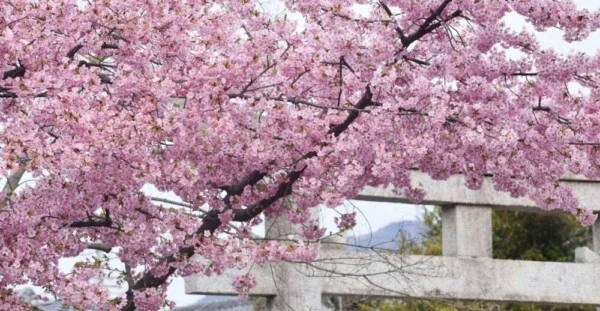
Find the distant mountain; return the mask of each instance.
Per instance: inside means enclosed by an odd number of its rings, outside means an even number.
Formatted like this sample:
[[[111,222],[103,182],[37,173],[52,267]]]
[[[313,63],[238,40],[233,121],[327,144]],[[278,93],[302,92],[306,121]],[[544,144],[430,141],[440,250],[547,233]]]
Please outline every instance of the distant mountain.
[[[364,251],[369,251],[364,247],[375,247],[379,249],[383,249],[398,250],[403,236],[407,239],[413,241],[418,244],[421,244],[423,236],[427,229],[426,225],[415,219],[414,221],[401,221],[392,223],[370,234],[360,235],[349,235],[346,242],[351,245],[355,245],[360,247],[349,246],[349,250]]]

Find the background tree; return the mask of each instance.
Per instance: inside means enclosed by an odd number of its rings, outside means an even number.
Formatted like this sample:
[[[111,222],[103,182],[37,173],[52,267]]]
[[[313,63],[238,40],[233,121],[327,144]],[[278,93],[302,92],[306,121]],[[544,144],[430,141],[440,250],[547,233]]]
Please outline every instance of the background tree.
[[[493,216],[493,236],[494,258],[506,259],[546,261],[565,262],[573,262],[575,248],[583,246],[589,246],[591,242],[591,230],[580,225],[577,221],[568,215],[554,214],[541,214],[504,211],[494,211]]]
[[[598,112],[600,56],[582,53],[563,55],[541,47],[532,32],[512,29],[501,20],[509,13],[521,15],[538,30],[561,28],[567,41],[582,40],[600,27],[600,13],[579,9],[572,1],[422,0],[285,0],[280,15],[265,10],[259,0],[6,0],[0,2],[0,51],[2,79],[0,83],[0,174],[7,177],[0,210],[0,309],[18,310],[19,304],[12,291],[13,285],[24,283],[38,284],[76,308],[102,310],[155,310],[171,304],[164,297],[170,279],[197,273],[213,274],[258,263],[315,259],[322,231],[309,216],[319,203],[334,208],[367,186],[390,186],[417,203],[425,193],[410,181],[413,167],[438,180],[464,173],[468,187],[476,190],[490,173],[495,187],[516,197],[529,197],[545,210],[560,209],[578,216],[585,225],[597,218],[557,181],[567,172],[600,179],[600,116]],[[262,217],[283,217],[306,227],[302,242],[256,241],[249,239],[251,229],[260,224]],[[127,292],[113,299],[106,288],[89,281],[112,271],[108,257],[117,257],[122,264],[117,272]],[[76,255],[89,247],[110,252],[110,256],[78,265],[70,274],[60,272],[58,259]],[[158,207],[144,190],[150,185],[180,197],[186,208]],[[247,294],[257,282],[249,274],[233,281],[240,293]],[[352,212],[339,217],[338,226],[343,230],[355,224]],[[18,188],[25,171],[37,181]]]

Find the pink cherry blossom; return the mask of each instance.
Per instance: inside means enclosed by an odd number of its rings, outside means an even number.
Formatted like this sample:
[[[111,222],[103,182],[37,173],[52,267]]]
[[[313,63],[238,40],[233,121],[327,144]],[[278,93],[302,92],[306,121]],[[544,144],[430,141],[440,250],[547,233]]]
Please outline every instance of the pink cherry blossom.
[[[74,307],[107,310],[152,310],[172,306],[163,299],[171,278],[198,273],[219,274],[228,269],[246,269],[254,264],[315,260],[324,231],[311,218],[311,210],[321,203],[333,209],[368,186],[385,186],[417,202],[426,194],[410,180],[410,171],[416,168],[438,181],[463,173],[468,187],[477,190],[489,173],[496,190],[531,199],[543,209],[559,209],[573,214],[588,226],[597,216],[579,203],[570,189],[556,182],[567,173],[600,179],[600,53],[561,53],[541,47],[533,32],[512,29],[502,18],[511,13],[522,15],[538,31],[559,27],[567,41],[581,41],[600,28],[600,13],[579,9],[572,1],[530,0],[508,1],[486,0],[323,0],[283,1],[283,14],[262,10],[257,1],[78,0],[1,0],[0,54],[3,77],[0,81],[0,174],[13,180],[0,196],[0,310],[19,310],[24,308],[11,289],[16,285],[28,283],[40,286]],[[125,266],[118,279],[128,290],[122,297],[110,297],[106,289],[92,280],[107,274],[107,260],[83,264],[67,275],[58,269],[59,258],[76,256],[87,248],[112,250]],[[286,218],[292,224],[304,224],[304,235],[300,241],[268,241],[252,239],[251,228],[262,224],[261,216]],[[157,204],[141,191],[146,184],[175,194],[190,205],[179,209]],[[247,274],[233,284],[244,295],[251,293],[255,280]],[[337,220],[341,230],[356,225],[351,212]],[[23,170],[33,175],[36,184],[21,181]]]

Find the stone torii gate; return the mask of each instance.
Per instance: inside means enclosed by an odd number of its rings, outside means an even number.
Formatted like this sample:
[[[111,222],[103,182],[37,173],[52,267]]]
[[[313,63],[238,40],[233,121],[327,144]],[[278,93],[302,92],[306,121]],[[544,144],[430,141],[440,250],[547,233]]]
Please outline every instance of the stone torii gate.
[[[269,297],[268,309],[273,310],[322,310],[322,295],[333,296],[371,296],[395,298],[417,298],[503,302],[600,305],[600,242],[600,221],[593,226],[593,250],[582,248],[576,250],[576,263],[542,262],[492,259],[492,228],[491,215],[492,209],[516,210],[530,212],[541,212],[531,200],[523,198],[516,199],[505,193],[495,191],[489,178],[485,180],[481,189],[476,191],[465,188],[463,176],[455,176],[445,181],[435,181],[415,170],[412,175],[413,184],[423,186],[427,193],[424,204],[442,205],[443,256],[417,256],[411,255],[358,253],[345,251],[343,244],[325,243],[320,258],[314,263],[285,263],[269,266],[255,266],[251,271],[258,278],[258,285],[250,294]],[[208,295],[237,295],[231,284],[233,277],[248,271],[230,271],[219,277],[192,276],[185,279],[186,293]],[[573,176],[567,176],[560,182],[571,187],[582,204],[596,211],[600,211],[600,182],[587,180]],[[394,194],[392,189],[366,187],[356,199],[368,201],[410,203],[406,198]],[[275,238],[298,232],[296,228],[283,220],[265,224],[271,227],[266,238]]]

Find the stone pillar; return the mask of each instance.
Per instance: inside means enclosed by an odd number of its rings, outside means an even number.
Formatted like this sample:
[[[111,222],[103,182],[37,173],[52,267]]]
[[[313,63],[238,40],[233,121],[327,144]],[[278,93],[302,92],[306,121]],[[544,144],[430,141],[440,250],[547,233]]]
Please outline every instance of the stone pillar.
[[[600,220],[597,220],[592,227],[592,236],[593,240],[592,249],[596,254],[600,254]],[[600,311],[600,306],[596,306],[596,311]]]
[[[453,205],[451,206],[442,206],[442,247],[444,256],[455,256],[492,257],[492,221],[491,214],[492,212],[490,207],[473,206]]]
[[[276,296],[268,300],[267,305],[267,310],[272,311],[322,311],[322,286],[321,279],[317,277],[309,277],[309,271],[305,265],[296,263],[281,263],[271,265],[271,272],[277,292]],[[266,238],[283,239],[292,238],[301,234],[301,226],[292,224],[281,217],[273,220],[266,221]],[[318,208],[314,209],[318,212]]]
[[[592,249],[595,253],[600,254],[600,220],[597,220],[592,227],[593,241]]]
[[[342,235],[331,235],[326,237],[321,240],[321,252],[319,258],[325,261],[331,258],[339,258],[341,253],[346,253],[346,249],[348,245],[346,238]],[[344,311],[344,308],[342,296],[331,296],[327,297],[322,297],[322,301],[327,301],[327,303],[323,303],[323,307],[322,310],[333,311]],[[319,265],[325,267],[326,269],[335,270],[335,263],[329,267],[326,265]],[[338,259],[333,261],[339,261]]]

